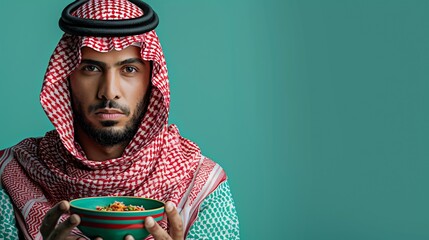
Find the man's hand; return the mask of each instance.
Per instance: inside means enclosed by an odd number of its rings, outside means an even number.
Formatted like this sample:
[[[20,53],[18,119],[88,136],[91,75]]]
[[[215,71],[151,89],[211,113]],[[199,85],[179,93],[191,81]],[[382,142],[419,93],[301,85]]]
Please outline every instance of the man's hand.
[[[165,240],[169,239],[176,240],[184,240],[184,233],[182,220],[177,210],[172,202],[167,202],[165,205],[165,209],[167,214],[167,218],[169,222],[170,226],[170,232],[171,236],[164,230],[159,226],[157,222],[151,217],[146,218],[145,225],[146,228],[152,235],[156,240]]]
[[[145,220],[145,227],[153,237],[157,240],[184,240],[184,233],[182,220],[177,210],[172,202],[168,202],[165,204],[165,208],[170,227],[170,236],[166,231],[160,227],[156,221],[151,217],[147,217]],[[128,235],[124,240],[134,240],[133,236]]]
[[[44,240],[71,240],[84,239],[77,236],[72,236],[71,232],[80,222],[80,217],[75,214],[72,215],[67,219],[63,222],[57,225],[58,221],[62,214],[67,213],[70,208],[70,204],[66,201],[61,201],[48,211],[43,220],[40,230]]]

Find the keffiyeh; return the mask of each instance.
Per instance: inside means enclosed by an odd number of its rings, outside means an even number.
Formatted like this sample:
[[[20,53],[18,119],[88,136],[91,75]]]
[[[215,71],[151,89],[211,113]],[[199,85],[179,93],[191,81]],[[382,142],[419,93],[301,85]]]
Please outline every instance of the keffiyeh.
[[[153,30],[144,34],[124,37],[83,37],[64,34],[51,57],[45,76],[40,96],[42,106],[55,129],[41,138],[28,138],[15,146],[7,161],[2,162],[4,170],[2,181],[15,205],[19,209],[22,226],[27,238],[42,239],[39,230],[44,215],[58,201],[92,196],[113,195],[139,196],[158,199],[162,201],[170,200],[177,204],[187,229],[196,217],[199,203],[222,182],[226,179],[224,172],[218,165],[202,156],[200,150],[196,144],[180,136],[178,129],[173,125],[168,126],[168,116],[170,104],[170,97],[168,75],[165,59],[156,32]],[[74,138],[73,114],[67,77],[80,63],[80,49],[85,46],[100,52],[119,51],[131,45],[141,46],[141,59],[153,62],[151,99],[146,113],[136,134],[124,151],[122,157],[103,161],[90,161]],[[137,6],[125,0],[94,0],[86,3],[74,12],[75,16],[92,19],[111,20],[135,18],[144,14]],[[160,224],[167,229],[166,221]]]

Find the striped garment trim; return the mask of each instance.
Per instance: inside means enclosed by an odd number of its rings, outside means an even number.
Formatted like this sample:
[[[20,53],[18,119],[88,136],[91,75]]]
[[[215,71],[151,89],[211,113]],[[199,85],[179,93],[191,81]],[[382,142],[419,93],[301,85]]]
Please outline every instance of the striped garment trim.
[[[39,197],[34,199],[29,200],[24,206],[22,210],[22,212],[24,219],[27,219],[30,212],[32,208],[35,203],[39,202],[43,203],[44,202],[48,202],[45,196],[43,195]]]
[[[13,158],[13,154],[11,148],[6,148],[3,153],[0,157],[0,177],[3,173],[5,168]],[[0,180],[0,188],[2,188],[2,184]]]
[[[35,239],[38,240],[43,240],[43,237],[40,232],[36,235]]]
[[[198,164],[198,166],[194,176],[191,183],[185,193],[178,205],[177,208],[177,209],[181,216],[183,224],[183,226],[188,226],[189,220],[189,207],[185,206],[185,205],[188,201],[189,196],[193,187],[194,187],[195,180],[197,176],[203,162],[205,158],[202,154],[201,157],[201,158]]]
[[[25,229],[27,229],[25,220],[24,220],[22,215],[19,210],[15,208],[15,218],[16,222],[19,227],[19,229],[23,236],[25,240],[33,240],[33,239],[29,234],[29,232]],[[35,238],[35,240],[43,240],[43,238],[40,234],[40,231],[39,233]]]
[[[209,176],[205,184],[201,190],[192,204],[187,204],[184,210],[188,218],[188,223],[185,229],[185,236],[197,218],[199,211],[200,206],[204,199],[214,191],[219,185],[221,183],[226,180],[226,175],[222,168],[219,164],[216,164]]]

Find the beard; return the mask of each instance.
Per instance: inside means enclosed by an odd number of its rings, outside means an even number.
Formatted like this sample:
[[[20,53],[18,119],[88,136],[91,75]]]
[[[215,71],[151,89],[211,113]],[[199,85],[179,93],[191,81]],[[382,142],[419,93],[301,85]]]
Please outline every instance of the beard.
[[[79,126],[82,130],[96,142],[101,145],[106,147],[110,147],[118,145],[127,145],[131,141],[138,130],[147,109],[150,97],[150,89],[146,95],[137,105],[136,110],[129,121],[128,121],[123,129],[115,129],[114,126],[119,122],[110,120],[101,122],[102,128],[98,128],[96,127],[84,117],[83,110],[78,102],[74,108],[74,120],[75,126]],[[98,109],[107,107],[120,109],[126,116],[130,116],[130,111],[128,107],[120,104],[112,100],[103,100],[101,103],[89,106],[89,112],[92,112]]]

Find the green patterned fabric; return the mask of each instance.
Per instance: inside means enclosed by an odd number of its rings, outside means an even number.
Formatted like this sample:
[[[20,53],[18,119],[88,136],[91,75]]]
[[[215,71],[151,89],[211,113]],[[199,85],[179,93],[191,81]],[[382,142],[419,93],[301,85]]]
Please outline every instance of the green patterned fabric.
[[[15,223],[15,218],[11,201],[9,197],[3,189],[0,189],[0,239],[8,239],[15,240],[19,239],[18,236],[18,232]]]
[[[192,226],[186,238],[190,240],[195,239],[239,239],[239,224],[237,214],[232,196],[228,182],[224,182],[202,202],[197,220],[195,222]]]
[[[197,220],[195,222],[191,228],[186,239],[239,239],[239,226],[238,219],[234,203],[228,182],[224,182],[202,202]],[[18,239],[18,233],[15,222],[15,217],[13,213],[13,208],[10,199],[4,190],[0,188],[0,239],[9,239],[14,240]]]

